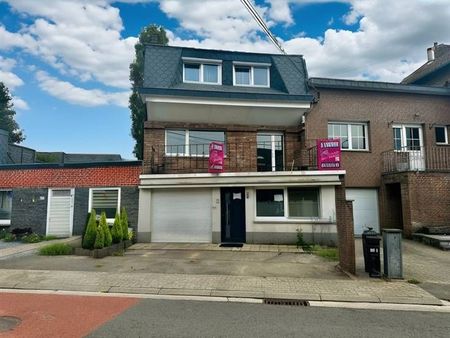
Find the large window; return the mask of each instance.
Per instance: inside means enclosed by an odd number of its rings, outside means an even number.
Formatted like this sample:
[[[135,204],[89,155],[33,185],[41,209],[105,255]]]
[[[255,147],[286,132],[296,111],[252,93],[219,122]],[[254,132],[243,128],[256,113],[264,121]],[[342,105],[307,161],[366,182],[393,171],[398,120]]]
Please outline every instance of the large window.
[[[235,64],[233,69],[234,79],[234,85],[241,86],[250,86],[269,87],[270,82],[269,67],[268,65],[253,65],[239,64]]]
[[[302,188],[272,189],[260,189],[256,190],[256,217],[281,217],[304,218],[315,218],[320,217],[320,208],[319,201],[320,199],[319,188],[313,187],[306,187]]]
[[[283,135],[276,133],[257,133],[257,171],[282,171],[284,166],[283,167],[284,160],[283,143]]]
[[[0,225],[9,225],[10,223],[11,216],[12,202],[12,191],[0,191]]]
[[[172,130],[166,130],[166,154],[174,156],[209,156],[209,144],[212,142],[216,142],[225,143],[225,133],[221,131],[193,130],[181,130],[174,129]]]
[[[183,66],[183,81],[189,83],[221,84],[221,65],[219,60],[215,63],[207,63],[207,61],[203,62],[185,60]]]
[[[435,129],[435,133],[436,143],[439,144],[447,144],[449,143],[448,138],[448,131],[446,126],[436,126]]]
[[[420,151],[422,146],[422,130],[420,126],[413,126],[397,125],[393,125],[393,134],[394,150],[403,151]]]
[[[340,139],[341,143],[341,149],[346,150],[368,150],[368,128],[366,123],[347,123],[329,122],[328,125],[328,138],[336,138]]]
[[[114,219],[117,212],[120,212],[120,188],[92,188],[90,190],[89,211],[95,209],[97,215],[99,215],[103,212],[105,212],[107,218],[110,222]]]

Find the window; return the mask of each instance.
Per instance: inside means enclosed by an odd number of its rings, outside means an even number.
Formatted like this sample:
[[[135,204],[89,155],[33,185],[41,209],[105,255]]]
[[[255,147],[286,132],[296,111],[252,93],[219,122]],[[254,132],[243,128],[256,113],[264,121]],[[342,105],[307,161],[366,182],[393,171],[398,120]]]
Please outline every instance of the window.
[[[265,189],[263,190],[256,190],[256,215],[260,217],[285,217],[284,208],[284,189]]]
[[[89,210],[95,209],[97,215],[99,215],[105,211],[107,219],[111,221],[114,219],[117,212],[120,212],[120,188],[94,188],[90,189]]]
[[[11,214],[12,204],[12,191],[0,191],[0,225],[10,225]]]
[[[190,61],[186,58],[183,67],[183,81],[189,83],[219,84],[221,84],[221,66],[220,61],[211,61],[211,63],[205,62],[194,61]]]
[[[436,143],[439,144],[448,144],[448,134],[447,127],[445,126],[437,126],[435,127],[435,131]]]
[[[289,217],[319,217],[319,188],[288,188],[288,199]]]
[[[222,131],[189,130],[177,130],[166,130],[166,155],[179,156],[209,156],[209,144],[212,142],[219,142],[225,144],[225,133]]]
[[[367,130],[368,128],[366,123],[340,123],[332,122],[328,124],[328,138],[336,138],[340,139],[341,143],[341,149],[346,150],[368,150],[368,134]]]
[[[420,151],[422,144],[422,130],[420,126],[416,126],[394,125],[393,128],[393,142],[394,150],[401,151]]]
[[[269,69],[269,65],[247,65],[238,63],[234,65],[233,73],[234,77],[234,85],[241,86],[252,86],[269,87],[270,80]]]
[[[283,134],[267,133],[257,133],[257,171],[279,171],[283,170],[284,157],[283,146]]]

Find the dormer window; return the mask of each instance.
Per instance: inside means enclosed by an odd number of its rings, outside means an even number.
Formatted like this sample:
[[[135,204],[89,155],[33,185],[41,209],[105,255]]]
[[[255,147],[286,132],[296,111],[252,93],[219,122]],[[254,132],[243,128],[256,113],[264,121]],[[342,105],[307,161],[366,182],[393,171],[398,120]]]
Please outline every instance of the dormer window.
[[[190,58],[183,58],[183,82],[188,83],[218,84],[221,84],[221,60],[209,60]]]
[[[265,87],[269,87],[270,81],[270,74],[269,70],[270,66],[269,64],[256,64],[238,63],[234,63],[233,72],[233,84],[236,86],[248,86]]]

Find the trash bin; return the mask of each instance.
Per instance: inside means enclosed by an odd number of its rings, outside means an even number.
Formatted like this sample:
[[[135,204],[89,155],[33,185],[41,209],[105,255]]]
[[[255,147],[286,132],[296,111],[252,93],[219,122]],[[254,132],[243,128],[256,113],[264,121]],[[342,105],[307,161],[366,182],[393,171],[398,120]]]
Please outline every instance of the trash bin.
[[[380,250],[380,243],[382,237],[378,236],[369,235],[365,237],[367,250],[367,262],[366,267],[370,277],[379,278],[381,277]]]
[[[362,242],[364,259],[365,267],[365,272],[369,272],[369,268],[367,263],[368,261],[368,249],[366,243],[366,237],[369,236],[378,236],[378,232],[374,231],[372,227],[368,227],[362,234]]]
[[[402,258],[401,242],[402,238],[402,229],[382,229],[383,237],[383,242],[384,264],[384,274],[387,278],[396,279],[403,279]]]

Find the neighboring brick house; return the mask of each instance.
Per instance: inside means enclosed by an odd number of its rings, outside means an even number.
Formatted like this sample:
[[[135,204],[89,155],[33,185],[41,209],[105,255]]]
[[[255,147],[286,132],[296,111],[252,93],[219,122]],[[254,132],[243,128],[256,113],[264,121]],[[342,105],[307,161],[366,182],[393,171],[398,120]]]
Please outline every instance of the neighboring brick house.
[[[145,50],[145,66],[144,87],[139,90],[147,108],[147,120],[144,127],[144,171],[140,181],[140,196],[138,241],[167,242],[263,243],[296,243],[298,230],[302,231],[305,241],[320,243],[337,243],[338,228],[343,227],[339,235],[348,241],[342,248],[353,249],[352,223],[343,221],[351,210],[342,194],[344,170],[328,171],[307,170],[310,166],[307,156],[303,156],[301,135],[303,115],[309,110],[313,98],[307,86],[307,72],[302,56],[249,53],[148,45]],[[211,140],[226,144],[225,172],[220,174],[208,173],[208,148]]]
[[[443,88],[376,82],[313,78],[309,82],[316,92],[317,101],[306,116],[304,133],[305,149],[313,146],[316,138],[337,137],[342,140],[342,156],[343,168],[346,172],[346,193],[347,199],[353,200],[355,230],[355,234],[360,234],[368,225],[378,230],[382,228],[402,228],[407,237],[424,226],[436,226],[450,224],[450,145],[449,141],[450,111],[450,88]]]

